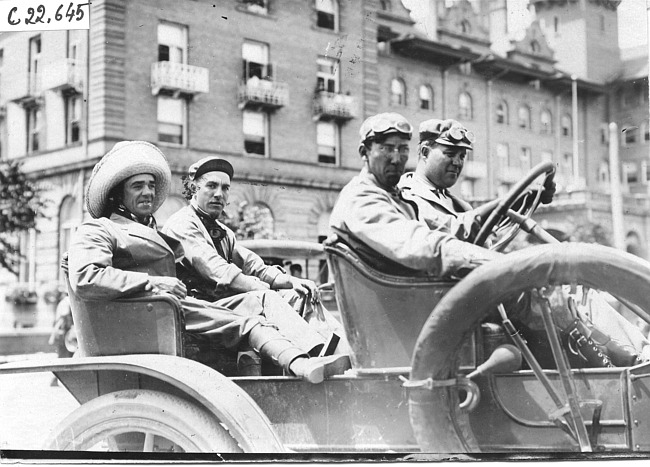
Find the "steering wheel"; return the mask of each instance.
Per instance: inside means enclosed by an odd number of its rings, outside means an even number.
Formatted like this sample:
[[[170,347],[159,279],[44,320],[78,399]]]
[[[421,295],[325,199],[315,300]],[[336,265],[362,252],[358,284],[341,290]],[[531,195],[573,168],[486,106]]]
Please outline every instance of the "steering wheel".
[[[486,206],[486,213],[479,212],[481,219],[486,218],[473,242],[475,245],[483,246],[488,237],[493,231],[500,234],[500,240],[489,248],[499,251],[513,239],[519,231],[521,225],[508,217],[508,213],[520,200],[521,204],[516,211],[526,219],[530,217],[540,203],[541,190],[538,190],[530,202],[527,198],[527,190],[534,180],[544,173],[545,177],[543,185],[552,179],[555,173],[555,165],[551,162],[542,162],[531,169],[525,177],[512,187],[505,197],[501,199],[495,207],[491,204]]]

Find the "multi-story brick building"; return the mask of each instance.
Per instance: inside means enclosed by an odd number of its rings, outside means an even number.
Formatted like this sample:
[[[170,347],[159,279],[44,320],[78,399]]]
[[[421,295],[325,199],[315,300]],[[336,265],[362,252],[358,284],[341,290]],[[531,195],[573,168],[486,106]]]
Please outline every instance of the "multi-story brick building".
[[[212,3],[201,0],[96,0],[91,4],[91,30],[8,33],[0,36],[0,116],[0,157],[22,159],[26,171],[38,178],[51,200],[50,217],[39,224],[39,232],[25,235],[21,245],[27,256],[20,279],[45,282],[59,278],[58,263],[68,244],[71,231],[84,217],[84,188],[92,167],[117,140],[140,139],[158,144],[168,157],[175,175],[174,194],[156,215],[161,223],[182,204],[180,177],[190,163],[209,154],[229,158],[236,170],[230,212],[242,204],[264,210],[278,236],[316,240],[327,234],[327,220],[339,191],[361,166],[357,150],[359,125],[366,116],[381,111],[398,111],[416,124],[427,118],[458,118],[475,132],[478,140],[458,188],[467,198],[484,199],[500,195],[538,161],[551,160],[558,165],[558,206],[543,213],[551,227],[568,232],[565,210],[576,209],[573,220],[587,218],[609,224],[604,184],[608,179],[607,148],[603,128],[613,117],[625,125],[627,115],[612,98],[610,81],[625,89],[627,83],[616,40],[616,1],[533,1],[538,17],[518,41],[507,40],[505,0],[482,2],[429,0],[424,15],[415,18],[400,0],[226,0]],[[650,237],[645,195],[634,198],[633,226],[643,255]],[[563,32],[577,24],[584,26],[581,34]],[[592,42],[606,36],[600,49],[594,49]],[[572,50],[587,60],[579,61],[567,53]]]

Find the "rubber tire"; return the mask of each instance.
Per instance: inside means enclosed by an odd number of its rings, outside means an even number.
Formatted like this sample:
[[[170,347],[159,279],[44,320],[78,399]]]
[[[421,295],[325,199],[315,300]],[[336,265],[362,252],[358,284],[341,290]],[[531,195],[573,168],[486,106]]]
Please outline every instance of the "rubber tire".
[[[105,437],[118,433],[151,431],[177,444],[186,452],[243,452],[236,441],[221,424],[200,407],[180,397],[156,391],[146,390],[124,390],[103,395],[82,405],[69,415],[55,428],[46,442],[44,450],[89,450]]]
[[[591,244],[565,243],[553,245],[539,245],[509,254],[478,268],[451,289],[437,305],[422,328],[414,350],[410,380],[415,381],[428,379],[444,380],[456,377],[461,346],[489,312],[509,295],[552,283],[559,284],[577,283],[624,298],[650,313],[650,263],[630,254],[615,249]],[[422,451],[442,453],[481,452],[471,430],[468,416],[458,410],[458,390],[453,388],[421,389],[411,390],[409,397],[409,413],[415,436]]]

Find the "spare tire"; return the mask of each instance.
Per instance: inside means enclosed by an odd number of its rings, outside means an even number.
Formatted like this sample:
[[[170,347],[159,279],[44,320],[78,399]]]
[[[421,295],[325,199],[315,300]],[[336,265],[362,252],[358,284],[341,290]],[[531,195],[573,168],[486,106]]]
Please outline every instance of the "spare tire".
[[[489,312],[507,297],[526,290],[551,284],[580,284],[609,293],[637,305],[646,312],[650,311],[650,263],[630,254],[599,245],[574,243],[535,246],[511,253],[478,268],[452,288],[437,305],[423,327],[417,341],[412,360],[411,381],[421,381],[430,378],[434,381],[455,378],[457,374],[459,353],[462,345]],[[453,386],[428,389],[411,389],[409,397],[409,410],[411,423],[420,448],[425,452],[448,453],[477,452],[481,449],[473,435],[467,414],[459,410],[458,390]]]

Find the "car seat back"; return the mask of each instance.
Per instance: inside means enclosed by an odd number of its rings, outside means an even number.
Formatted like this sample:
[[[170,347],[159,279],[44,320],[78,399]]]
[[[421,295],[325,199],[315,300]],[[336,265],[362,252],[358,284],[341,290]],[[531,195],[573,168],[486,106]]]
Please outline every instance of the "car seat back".
[[[351,358],[353,367],[358,370],[378,368],[408,367],[411,363],[411,358],[418,335],[427,318],[440,299],[457,282],[421,276],[417,277],[410,277],[381,272],[361,259],[343,233],[338,233],[326,240],[324,246],[329,268],[334,277],[335,293],[343,324],[351,349]]]
[[[107,301],[81,299],[70,286],[66,254],[62,260],[62,267],[69,295],[73,319],[77,334],[79,346],[79,356],[99,356],[133,354],[161,354],[183,356],[183,336],[184,324],[180,301],[172,295],[152,295]]]

